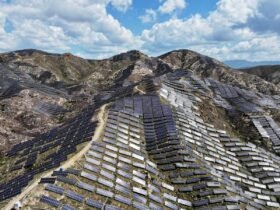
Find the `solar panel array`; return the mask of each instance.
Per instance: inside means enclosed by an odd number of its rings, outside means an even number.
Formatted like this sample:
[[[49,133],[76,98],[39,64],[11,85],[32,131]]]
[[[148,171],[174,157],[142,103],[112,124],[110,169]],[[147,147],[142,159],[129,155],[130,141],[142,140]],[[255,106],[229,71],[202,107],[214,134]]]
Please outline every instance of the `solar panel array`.
[[[255,104],[246,100],[246,99],[239,97],[235,98],[231,98],[227,100],[232,104],[240,111],[247,114],[254,113],[259,113],[264,112],[262,108]]]
[[[264,142],[265,141],[271,141],[269,142],[265,142],[267,145],[267,143],[271,143],[273,151],[277,153],[278,154],[280,154],[280,129],[276,122],[270,117],[268,116],[251,116],[252,121],[254,125],[258,131]]]
[[[151,107],[151,114],[147,117],[143,116],[146,144],[147,151],[156,162],[159,168],[163,171],[168,174],[170,182],[177,190],[177,194],[183,193],[186,196],[191,194],[192,202],[194,208],[226,208],[239,209],[238,200],[234,199],[230,200],[231,195],[224,189],[218,179],[211,176],[209,172],[200,166],[189,150],[188,146],[182,145],[182,141],[178,137],[178,133],[172,110],[170,107],[160,104],[159,100],[154,100],[152,104],[148,104],[147,106]],[[152,135],[154,134],[161,134],[159,135]]]
[[[41,178],[40,183],[40,184],[51,183],[49,184],[54,184],[56,179],[51,177],[52,178]]]
[[[11,63],[10,68],[14,69],[13,70],[11,76],[11,71],[7,70],[8,69],[1,64],[1,68],[0,77],[2,89],[0,92],[0,97],[3,96],[10,96],[14,94],[17,94],[20,90],[25,89],[29,89],[34,90],[37,92],[42,92],[46,95],[50,95],[51,97],[55,97],[59,98],[60,97],[68,99],[70,99],[70,97],[65,91],[57,89],[57,88],[49,86],[50,85],[42,84],[41,82],[37,82],[30,77],[30,75],[26,74],[18,67],[19,63]]]
[[[40,181],[45,184],[45,191],[40,198],[40,202],[59,209],[91,208],[98,209],[210,209],[214,210],[223,209],[266,209],[280,208],[278,198],[280,194],[280,158],[272,153],[266,151],[251,143],[246,143],[237,138],[231,138],[225,131],[217,129],[211,124],[205,123],[198,112],[198,104],[202,102],[199,96],[205,97],[209,92],[208,84],[214,89],[217,95],[215,99],[220,106],[234,111],[236,107],[239,111],[250,114],[262,112],[262,108],[255,103],[262,98],[268,99],[261,106],[273,106],[274,100],[236,87],[209,80],[204,83],[187,71],[176,71],[163,77],[163,83],[159,93],[163,100],[155,94],[121,98],[131,92],[131,88],[125,89],[117,96],[113,93],[108,93],[106,100],[110,101],[112,96],[119,98],[110,108],[106,120],[106,126],[101,139],[93,142],[89,150],[79,163],[78,169],[67,169],[63,171],[54,171],[51,178],[46,178]],[[12,157],[19,157],[12,169],[16,171],[18,166],[23,166],[24,174],[5,184],[0,185],[0,196],[5,199],[19,193],[40,170],[45,171],[46,166],[39,170],[36,163],[43,153],[51,148],[57,148],[56,152],[45,157],[43,164],[50,164],[49,168],[55,167],[67,158],[67,154],[75,151],[74,147],[93,135],[95,124],[90,121],[94,109],[88,109],[77,119],[34,140],[15,146],[9,154]],[[260,118],[254,117],[256,127],[265,138],[271,137],[274,144],[278,143],[279,129],[274,121],[270,117]],[[161,101],[168,101],[172,106],[166,105]],[[148,90],[150,84],[146,84]]]
[[[208,85],[213,89],[216,94],[214,98],[216,105],[224,108],[232,112],[235,108],[240,111],[247,114],[262,113],[264,112],[263,108],[270,108],[279,109],[279,104],[276,97],[254,92],[250,90],[246,90],[242,88],[222,83],[218,81],[211,79],[206,79]],[[230,106],[226,103],[226,99],[231,104]]]
[[[150,92],[155,92],[157,89],[156,85],[155,85],[153,80],[151,79],[147,79],[145,80],[141,83],[141,87],[142,86],[144,87],[144,91],[147,92],[152,93]]]
[[[223,98],[219,95],[216,95],[213,99],[213,100],[217,107],[219,107],[223,108],[228,111],[232,111],[232,113],[235,109],[227,100]]]
[[[172,87],[172,86],[177,88],[178,91],[180,87],[182,91],[184,88],[188,88],[190,92],[190,88],[192,92],[200,92],[200,94],[204,94],[209,93],[210,89],[208,88],[206,84],[203,80],[198,78],[197,76],[193,75],[191,71],[178,69],[173,72],[165,75],[165,76],[161,77],[163,78],[163,83],[168,86]]]
[[[163,105],[160,102],[159,98],[155,96],[146,96],[142,101],[142,105],[139,105],[139,98],[135,98],[134,102],[118,103],[118,109],[126,109],[131,110],[131,104],[136,105],[139,115],[143,117],[145,135],[146,149],[155,161],[157,164],[159,169],[168,173],[168,177],[171,183],[170,189],[175,189],[178,196],[181,192],[186,196],[191,195],[192,205],[196,208],[208,207],[219,208],[226,208],[239,209],[238,200],[234,199],[230,199],[230,196],[226,190],[223,190],[221,184],[212,178],[207,171],[203,170],[187,150],[187,146],[182,146],[180,139],[178,138],[176,125],[173,116],[172,111],[169,106]],[[193,101],[188,101],[190,105],[197,102],[196,98],[192,96]],[[206,197],[211,197],[212,194],[213,198],[209,199]],[[171,95],[169,90],[167,96]],[[141,115],[141,109],[144,113]],[[162,91],[163,95],[166,91]],[[173,91],[174,95],[177,91]],[[184,97],[188,97],[186,93]],[[173,208],[170,205],[169,208]]]
[[[278,102],[276,98],[272,96],[259,93],[258,94],[259,98],[256,100],[256,104],[257,104],[262,107],[265,107],[275,109],[279,109],[280,105],[280,101],[279,100]]]
[[[99,104],[100,103],[104,104],[116,100],[120,98],[122,98],[128,95],[131,95],[133,92],[134,87],[136,84],[125,87],[117,87],[113,90],[115,91],[107,91],[101,92],[97,95],[94,98],[95,103]]]
[[[159,93],[163,98],[167,98],[171,105],[177,108],[181,107],[182,108],[190,111],[191,114],[191,108],[198,109],[196,102],[200,101],[200,99],[188,92],[187,92],[185,88],[183,89],[179,88],[175,86],[169,86],[164,83],[161,88]]]
[[[36,106],[35,110],[40,113],[51,115],[55,116],[64,114],[69,111],[70,110],[68,110],[63,107],[56,104],[50,103],[40,103]]]
[[[8,153],[9,157],[17,158],[15,167],[24,168],[21,174],[5,183],[0,184],[0,201],[10,198],[20,193],[21,191],[35,175],[45,171],[59,166],[61,162],[67,160],[67,156],[72,153],[76,152],[76,146],[84,142],[91,140],[96,126],[96,122],[92,122],[91,120],[95,110],[95,107],[91,106],[81,112],[81,114],[60,127],[54,129],[40,136],[28,141],[15,145]],[[55,151],[42,159],[42,154],[54,148]],[[13,166],[10,170],[14,170]]]
[[[162,112],[170,114],[170,110],[163,108],[160,112],[153,109],[160,104],[159,98],[154,96],[139,97],[127,98],[117,101],[109,111],[104,136],[102,141],[93,142],[91,148],[86,154],[82,172],[78,175],[69,175],[68,171],[66,177],[58,176],[56,187],[51,187],[53,193],[60,194],[62,188],[58,185],[63,185],[65,195],[66,189],[71,189],[71,198],[68,194],[68,197],[76,202],[76,206],[86,205],[98,209],[116,209],[120,208],[125,209],[132,207],[134,209],[162,209],[170,207],[177,208],[182,207],[186,208],[192,206],[191,202],[176,195],[175,188],[168,183],[164,181],[164,177],[160,172],[156,164],[149,160],[149,156],[146,150],[143,129],[144,129],[142,117],[152,114],[160,116]],[[151,113],[147,110],[152,102],[154,105]],[[76,193],[74,189],[80,189]],[[49,191],[49,186],[45,188]]]
[[[209,80],[212,88],[215,90],[216,94],[218,94],[222,96],[224,98],[228,99],[232,98],[236,98],[240,96],[239,95],[235,88],[233,86],[224,84],[219,82],[215,80]]]
[[[183,179],[185,174],[189,177],[199,174],[205,174],[210,175],[211,183],[207,184],[207,180],[203,180],[196,176],[194,176],[191,182],[183,189],[187,192],[197,193],[206,205],[208,202],[207,208],[211,208],[212,195],[217,200],[225,202],[225,205],[232,205],[226,202],[237,202],[226,209],[240,209],[242,205],[249,209],[255,209],[280,208],[277,198],[279,194],[280,158],[277,156],[262,149],[251,143],[245,143],[237,138],[230,138],[225,131],[215,129],[213,125],[205,123],[196,112],[194,106],[188,109],[184,108],[181,104],[177,104],[175,113],[173,113],[177,127],[181,148],[185,147],[181,152],[188,155],[189,163],[187,164],[168,162],[165,170],[173,172],[178,167],[184,168],[184,173],[171,173],[171,178],[174,179],[174,183],[178,183],[183,184],[187,181]],[[186,89],[186,94],[181,94],[181,90],[176,87],[167,87],[163,86],[161,92],[161,96],[172,103],[177,97],[184,98],[180,100],[189,100],[189,104],[194,105],[198,102],[190,99],[189,94],[193,94]],[[219,186],[224,189],[209,191],[206,186]],[[197,167],[196,160],[203,165],[204,169],[195,173]],[[217,198],[214,192],[224,194],[224,198],[221,199]],[[233,92],[226,92],[228,98],[234,96]],[[161,151],[157,151],[159,159],[164,157]],[[166,153],[173,157],[172,151],[167,150]],[[193,183],[202,184],[197,188]],[[162,163],[166,163],[167,156]],[[193,189],[199,189],[198,193]],[[231,198],[227,197],[229,192]],[[174,97],[170,97],[171,93]]]
[[[272,97],[272,98],[274,101],[277,107],[279,107],[280,105],[280,96],[279,95],[275,95],[273,96]]]
[[[42,196],[40,200],[42,202],[46,203],[51,206],[56,207],[58,207],[62,204],[60,202],[55,199],[51,197],[46,196]]]

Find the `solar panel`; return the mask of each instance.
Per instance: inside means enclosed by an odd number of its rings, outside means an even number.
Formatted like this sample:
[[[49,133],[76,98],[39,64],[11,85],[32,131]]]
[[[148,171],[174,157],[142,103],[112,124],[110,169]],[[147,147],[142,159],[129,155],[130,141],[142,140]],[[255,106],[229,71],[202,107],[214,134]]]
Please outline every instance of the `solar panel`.
[[[53,176],[67,176],[67,172],[60,170],[62,171],[53,171],[52,177]]]
[[[77,210],[75,208],[67,204],[65,205],[60,209],[63,210]]]
[[[115,190],[116,190],[122,193],[127,195],[131,195],[131,190],[127,188],[117,184],[115,186]]]
[[[55,199],[54,198],[42,195],[40,199],[40,201],[46,203],[51,206],[55,207],[59,207],[61,204],[60,202]]]
[[[112,174],[104,170],[102,170],[101,169],[100,174],[107,178],[111,180],[114,180],[115,179],[115,175]]]
[[[105,179],[104,179],[100,177],[99,177],[97,181],[99,181],[97,182],[105,186],[112,188],[114,185],[114,183]]]
[[[65,170],[67,173],[79,176],[81,172],[80,171],[80,170],[70,168]]]
[[[20,152],[22,156],[29,155],[24,167],[33,167],[32,172],[36,174],[45,170],[55,167],[59,166],[61,162],[67,159],[67,155],[76,151],[75,146],[85,141],[91,140],[87,136],[91,135],[96,127],[96,123],[92,123],[90,120],[95,109],[92,105],[91,107],[82,111],[82,114],[72,119],[72,121],[69,121],[64,125],[58,128],[52,130],[40,136],[26,142],[15,145],[12,150],[7,154],[12,156]],[[49,155],[49,156],[43,159],[45,162],[38,166],[34,167],[37,157],[37,153],[42,153],[56,146],[61,146],[57,152]]]
[[[77,185],[77,187],[81,188],[88,191],[93,192],[95,191],[95,186],[93,186],[89,184],[82,182],[78,182]]]
[[[86,203],[87,205],[101,210],[102,209],[103,209],[104,204],[95,200],[91,199],[86,200]]]
[[[97,177],[95,175],[82,171],[81,174],[81,176],[90,180],[95,181],[97,180]]]
[[[111,198],[114,196],[114,193],[100,188],[97,188],[96,193],[103,196]]]
[[[61,196],[64,192],[64,189],[62,187],[58,187],[58,186],[52,184],[48,184],[45,188],[46,190],[57,193],[57,194],[61,194]]]
[[[40,183],[47,183],[54,184],[56,179],[57,178],[41,178]]]
[[[135,201],[133,203],[133,207],[136,207],[134,208],[141,210],[145,210],[149,208],[147,206],[142,204],[142,203]]]
[[[100,161],[95,159],[96,158],[86,157],[86,162],[91,163],[91,164],[99,166],[101,162]]]
[[[22,169],[23,166],[21,165],[17,165],[10,168],[12,169],[9,170],[14,171]]]
[[[71,185],[75,185],[77,182],[77,180],[71,179],[66,177],[60,176],[58,176],[57,179],[57,181],[63,182]]]
[[[90,171],[97,173],[99,173],[100,169],[92,165],[85,163],[84,166],[84,168]]]
[[[128,198],[121,195],[116,195],[115,198],[115,200],[125,204],[127,205],[131,205],[132,201],[131,203],[131,199]]]
[[[84,196],[78,194],[71,191],[66,191],[65,194],[66,196],[74,200],[79,202],[83,202],[85,198]]]
[[[111,205],[106,205],[105,208],[105,210],[120,210],[122,209],[115,206]]]

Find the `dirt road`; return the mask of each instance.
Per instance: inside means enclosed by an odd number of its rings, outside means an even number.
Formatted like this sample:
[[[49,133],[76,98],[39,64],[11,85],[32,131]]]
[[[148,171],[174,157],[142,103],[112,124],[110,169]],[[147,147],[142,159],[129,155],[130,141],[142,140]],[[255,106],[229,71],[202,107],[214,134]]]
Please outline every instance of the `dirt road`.
[[[97,141],[100,137],[101,135],[106,122],[105,117],[105,111],[106,105],[103,105],[100,109],[98,114],[97,117],[99,122],[97,126],[93,137],[91,141],[80,151],[64,163],[58,168],[61,168],[66,169],[71,167],[76,161],[83,157],[90,148],[91,146],[92,141]],[[18,201],[20,201],[32,191],[38,184],[41,178],[47,177],[51,176],[51,175],[55,169],[50,171],[43,174],[34,181],[31,185],[24,189],[22,193],[12,199],[4,208],[4,210],[11,210],[14,206],[14,204]]]
[[[136,90],[141,93],[144,94],[145,94],[147,93],[142,90],[137,87],[139,86],[136,86],[135,89]]]

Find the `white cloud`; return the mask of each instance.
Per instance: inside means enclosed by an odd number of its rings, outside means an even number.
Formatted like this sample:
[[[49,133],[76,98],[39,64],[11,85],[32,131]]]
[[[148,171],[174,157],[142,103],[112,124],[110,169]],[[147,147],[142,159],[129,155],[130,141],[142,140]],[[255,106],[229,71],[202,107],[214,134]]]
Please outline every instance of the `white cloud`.
[[[211,24],[216,24],[226,26],[231,26],[242,23],[246,23],[249,18],[252,17],[256,16],[258,11],[257,10],[259,4],[261,0],[220,0],[217,4],[217,9],[210,14],[208,18],[209,22],[213,23]]]
[[[206,17],[203,17],[197,14],[185,19],[172,18],[164,22],[154,24],[151,28],[143,31],[141,36],[144,41],[144,49],[147,49],[154,55],[160,54],[165,51],[176,49],[187,48],[221,59],[231,59],[268,60],[276,59],[280,60],[280,38],[278,32],[280,30],[275,22],[280,11],[280,6],[272,10],[272,6],[276,7],[275,4],[279,5],[279,0],[220,0],[217,4],[217,8]],[[253,22],[258,23],[260,19],[271,20],[270,24],[265,24],[262,28],[257,23],[255,28],[251,23]],[[265,4],[270,9],[266,9],[262,6]],[[266,11],[270,11],[270,16]],[[278,26],[280,23],[278,19]],[[266,31],[264,26],[266,26]]]
[[[146,23],[155,22],[157,18],[158,15],[162,15],[167,14],[171,15],[175,13],[176,11],[184,9],[186,7],[186,3],[185,0],[159,0],[160,3],[164,2],[155,10],[150,8],[145,10],[145,14],[141,16],[139,16],[139,19],[143,22],[141,23]]]
[[[169,14],[175,11],[176,10],[181,10],[185,8],[186,7],[186,3],[185,0],[167,0],[159,7],[159,11],[164,14]]]
[[[249,18],[248,23],[251,29],[259,33],[270,32],[274,32],[278,33],[278,36],[280,33],[280,29],[279,24],[280,26],[280,20],[279,16],[280,12],[280,1],[278,0],[269,0],[271,1],[265,0],[259,0],[258,9],[258,14],[254,17]]]
[[[38,20],[26,20],[25,22],[16,28],[16,31],[14,32],[19,39],[18,44],[21,48],[26,48],[29,44],[33,46],[31,47],[38,48],[42,48],[46,50],[51,51],[54,49],[58,49],[61,51],[67,51],[71,50],[68,44],[72,42],[71,38],[66,36],[62,28],[55,26],[48,26],[46,27],[44,23],[42,21]]]
[[[156,11],[155,11],[152,9],[146,9],[145,11],[145,15],[139,17],[143,23],[153,22],[156,21],[157,15]]]
[[[157,9],[146,9],[144,14],[138,18],[144,23],[154,23],[151,27],[145,30],[138,36],[134,35],[131,30],[123,26],[121,22],[107,12],[109,3],[119,11],[125,12],[132,6],[133,0],[27,0],[13,0],[9,3],[0,0],[0,52],[25,48],[34,48],[56,52],[70,51],[88,57],[97,58],[106,57],[132,49],[140,49],[152,55],[157,55],[173,49],[187,48],[221,59],[280,60],[280,0],[219,0],[216,9],[205,16],[197,14],[181,19],[173,15],[187,7],[186,0],[160,0],[160,4]],[[12,30],[7,30],[7,22],[12,24]],[[162,17],[167,18],[166,14],[171,15],[170,19],[163,21]]]
[[[97,0],[93,1],[89,0],[65,0],[61,1],[51,0],[31,0],[27,1],[23,0],[14,0],[10,3],[0,2],[0,50],[3,51],[15,50],[21,48],[34,48],[56,52],[73,51],[79,53],[85,52],[89,49],[97,49],[92,51],[92,57],[96,57],[102,54],[108,54],[108,49],[110,49],[112,55],[117,52],[124,51],[139,47],[140,42],[133,34],[130,30],[122,26],[120,22],[107,12],[107,5],[110,3],[120,11],[126,11],[132,3],[132,0]],[[9,19],[13,26],[13,30],[8,34],[4,30],[5,19]],[[8,45],[4,44],[12,41],[17,44]]]
[[[120,11],[124,12],[128,10],[127,9],[132,5],[132,0],[111,0],[111,4],[117,9]]]
[[[5,21],[5,16],[3,13],[2,14],[0,10],[0,34],[2,34],[6,31],[4,29]]]

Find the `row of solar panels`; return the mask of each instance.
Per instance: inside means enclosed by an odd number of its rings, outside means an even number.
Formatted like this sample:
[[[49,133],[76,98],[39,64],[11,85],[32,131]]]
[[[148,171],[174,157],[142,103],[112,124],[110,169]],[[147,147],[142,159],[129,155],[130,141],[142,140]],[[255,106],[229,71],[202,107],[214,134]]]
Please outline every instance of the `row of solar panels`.
[[[56,151],[43,160],[41,160],[35,167],[34,164],[36,162],[37,152],[34,152],[34,148],[41,146],[37,144],[38,138],[29,142],[20,144],[15,146],[8,155],[13,156],[19,152],[23,149],[31,152],[25,161],[25,166],[29,168],[29,169],[22,173],[24,174],[14,178],[6,183],[0,185],[0,200],[4,200],[8,198],[12,197],[16,194],[20,193],[20,190],[28,184],[28,181],[32,180],[34,175],[42,172],[52,168],[58,167],[60,163],[66,160],[68,155],[76,151],[76,146],[82,143],[91,139],[96,126],[96,122],[91,122],[92,115],[94,110],[87,109],[79,116],[74,119],[77,123],[71,124],[70,126],[66,125],[62,128],[67,130],[71,129],[71,135],[66,134],[68,133],[63,133],[65,136],[63,140],[57,140],[58,144],[54,144],[53,146],[59,146]],[[53,142],[56,136],[61,136],[60,129],[56,129],[46,134],[42,135],[43,142]],[[21,159],[18,163],[22,163]],[[21,177],[25,177],[22,181]],[[50,145],[48,149],[52,148]],[[79,120],[83,121],[79,123]],[[12,152],[14,148],[15,152]]]

